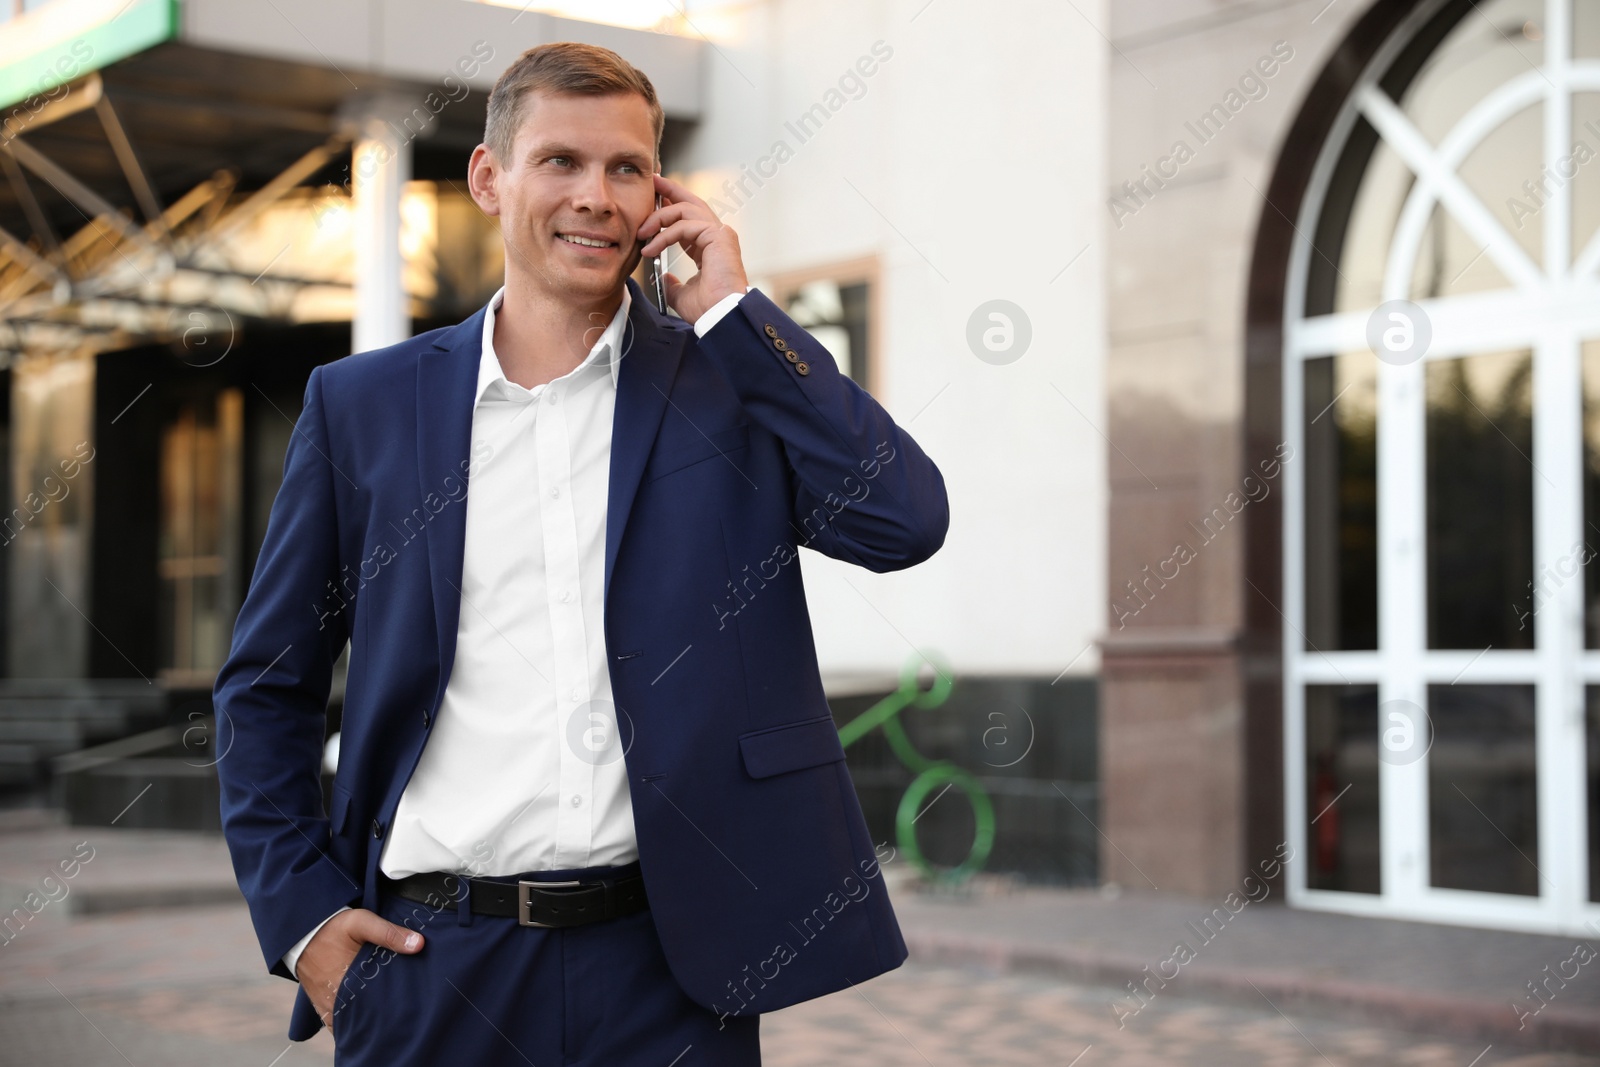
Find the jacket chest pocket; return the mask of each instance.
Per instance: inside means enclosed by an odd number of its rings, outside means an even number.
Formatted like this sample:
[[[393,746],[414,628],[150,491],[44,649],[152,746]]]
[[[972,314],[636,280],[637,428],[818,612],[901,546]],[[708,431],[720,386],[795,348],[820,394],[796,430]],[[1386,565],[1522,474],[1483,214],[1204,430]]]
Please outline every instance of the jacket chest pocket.
[[[747,772],[754,778],[764,778],[792,771],[843,760],[845,755],[833,717],[829,714],[743,734],[739,738],[742,757]]]

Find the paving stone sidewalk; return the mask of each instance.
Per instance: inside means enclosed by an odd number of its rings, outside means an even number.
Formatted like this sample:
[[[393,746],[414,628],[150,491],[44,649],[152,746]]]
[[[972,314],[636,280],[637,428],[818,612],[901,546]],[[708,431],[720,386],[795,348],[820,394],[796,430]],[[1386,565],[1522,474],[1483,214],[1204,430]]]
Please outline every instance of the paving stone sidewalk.
[[[1096,890],[1053,890],[1008,886],[1003,881],[960,895],[900,892],[895,907],[915,960],[929,964],[961,964],[990,970],[1035,973],[1121,991],[1107,998],[1104,1011],[1133,1028],[1147,1012],[1171,998],[1196,997],[1237,1005],[1272,1004],[1283,1010],[1516,1046],[1600,1054],[1600,935],[1580,937],[1540,935],[1331,914],[1288,908],[1268,898],[1231,914],[1222,902],[1126,892],[1112,898]],[[1192,960],[1174,953],[1178,941],[1192,949]],[[1530,993],[1530,983],[1539,985],[1541,1000]]]
[[[1567,1067],[1600,1063],[1600,960],[1585,966],[1520,1033],[1510,1003],[1526,982],[1570,957],[1574,940],[1299,912],[1266,903],[1248,906],[1197,951],[1178,978],[1135,1001],[1123,984],[1169,956],[1176,938],[1200,943],[1191,929],[1211,908],[1207,901],[1022,888],[991,878],[963,897],[919,893],[892,864],[888,883],[913,953],[910,964],[859,987],[762,1017],[764,1060],[770,1065],[1124,1065],[1281,1064],[1288,1065],[1403,1064],[1421,1067]],[[221,839],[183,834],[18,823],[0,816],[0,897],[10,905],[88,843],[94,852],[55,899],[0,948],[0,1064],[243,1064],[273,1067],[333,1061],[331,1038],[292,1045],[284,1035],[294,986],[265,972]]]

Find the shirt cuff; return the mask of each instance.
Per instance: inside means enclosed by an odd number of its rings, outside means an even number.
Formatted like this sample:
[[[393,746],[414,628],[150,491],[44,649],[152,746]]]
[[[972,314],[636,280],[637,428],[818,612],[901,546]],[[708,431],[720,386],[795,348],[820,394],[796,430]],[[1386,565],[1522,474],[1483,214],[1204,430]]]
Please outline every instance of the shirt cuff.
[[[351,910],[345,905],[327,917],[286,952],[282,958],[291,975],[295,975],[298,958],[310,941],[326,922],[344,910]]]
[[[742,292],[736,293],[731,293],[723,298],[704,313],[694,322],[693,329],[698,337],[702,337],[722,319],[727,313],[733,309],[748,291],[747,289]]]

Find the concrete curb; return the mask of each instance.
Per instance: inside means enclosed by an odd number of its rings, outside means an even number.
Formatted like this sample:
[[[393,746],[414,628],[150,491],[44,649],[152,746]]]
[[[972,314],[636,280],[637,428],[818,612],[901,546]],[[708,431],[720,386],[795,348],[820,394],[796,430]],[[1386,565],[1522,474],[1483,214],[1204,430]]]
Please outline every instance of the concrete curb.
[[[1305,973],[1267,970],[1251,971],[1194,964],[1157,990],[1155,1001],[1165,996],[1189,996],[1259,1009],[1264,998],[1280,1012],[1294,1011],[1359,1023],[1527,1048],[1578,1053],[1600,1053],[1600,1016],[1564,1012],[1552,1005],[1522,1025],[1508,1002],[1416,992],[1407,989],[1318,978]],[[1106,986],[1119,991],[1148,978],[1146,961],[1093,950],[1023,943],[926,931],[903,930],[913,963],[973,967],[989,971],[1039,974],[1077,983]]]
[[[192,883],[179,885],[84,886],[73,892],[66,902],[69,913],[75,916],[102,915],[149,909],[163,909],[244,903],[244,898],[236,883]]]

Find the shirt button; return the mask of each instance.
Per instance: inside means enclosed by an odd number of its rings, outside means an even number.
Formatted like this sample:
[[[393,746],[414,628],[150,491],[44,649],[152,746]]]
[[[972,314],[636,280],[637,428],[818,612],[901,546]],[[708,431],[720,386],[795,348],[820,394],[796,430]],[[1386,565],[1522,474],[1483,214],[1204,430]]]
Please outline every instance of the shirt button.
[[[560,487],[552,487],[551,492],[552,498],[559,498],[561,494],[560,493]]]
[[[582,801],[580,795],[573,795],[570,799],[571,806],[575,808],[581,806]]]
[[[580,697],[580,690],[574,688],[570,693],[570,700],[577,701]]]
[[[554,392],[550,392],[548,395],[548,403],[553,405],[558,402],[558,394]]]
[[[571,592],[568,590],[564,590],[561,594],[559,598],[562,603],[568,603],[571,599]]]

